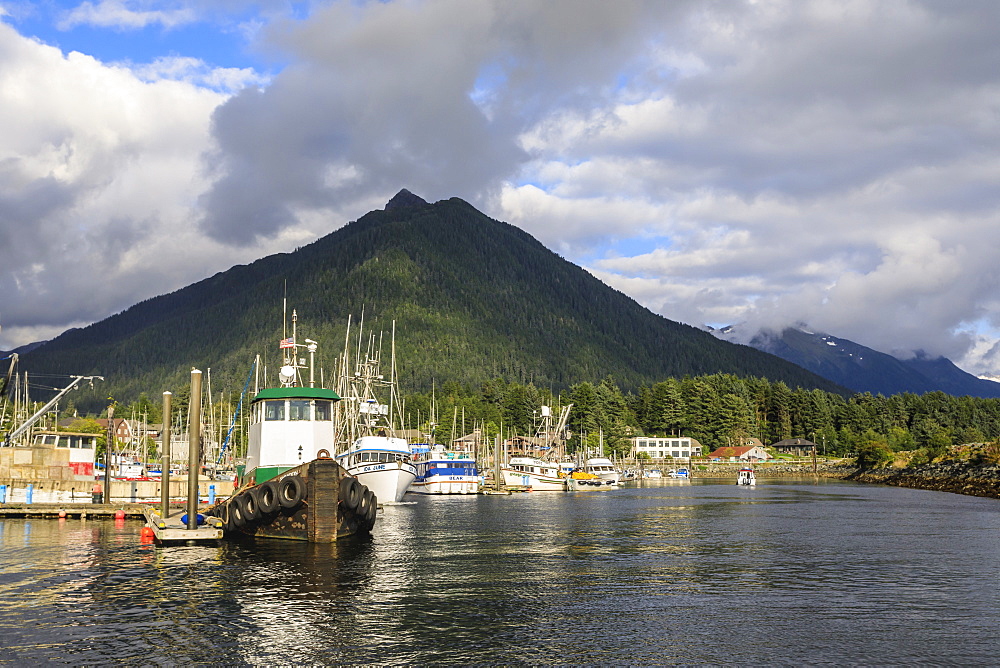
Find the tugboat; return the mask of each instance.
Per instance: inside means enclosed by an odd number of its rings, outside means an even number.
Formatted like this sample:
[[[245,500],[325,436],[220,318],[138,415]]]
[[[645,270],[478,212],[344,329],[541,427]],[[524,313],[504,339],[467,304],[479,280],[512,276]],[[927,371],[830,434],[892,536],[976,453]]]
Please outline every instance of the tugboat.
[[[369,533],[374,526],[377,513],[377,499],[374,493],[347,472],[330,454],[335,451],[333,408],[340,398],[333,390],[315,387],[313,362],[318,345],[309,339],[303,344],[297,343],[295,331],[296,313],[292,311],[293,334],[279,343],[285,361],[279,372],[279,386],[262,390],[251,400],[249,442],[245,467],[237,467],[236,490],[232,496],[207,511],[209,515],[221,518],[227,536],[249,535],[257,537],[300,540],[317,543],[328,543],[351,535]],[[303,383],[297,352],[301,347],[309,351],[308,384]]]

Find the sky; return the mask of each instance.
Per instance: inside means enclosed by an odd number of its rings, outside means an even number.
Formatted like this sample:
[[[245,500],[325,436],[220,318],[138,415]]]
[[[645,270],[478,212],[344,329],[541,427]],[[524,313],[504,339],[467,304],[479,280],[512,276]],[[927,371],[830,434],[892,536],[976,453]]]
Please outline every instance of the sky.
[[[431,202],[459,196],[494,218],[516,224],[562,256],[666,318],[698,326],[739,324],[742,335],[799,324],[904,357],[918,350],[948,357],[973,374],[1000,376],[1000,4],[991,0],[652,0],[389,0],[382,2],[243,0],[0,0],[0,350],[52,337],[240,264],[305,245],[384,204],[403,187]]]

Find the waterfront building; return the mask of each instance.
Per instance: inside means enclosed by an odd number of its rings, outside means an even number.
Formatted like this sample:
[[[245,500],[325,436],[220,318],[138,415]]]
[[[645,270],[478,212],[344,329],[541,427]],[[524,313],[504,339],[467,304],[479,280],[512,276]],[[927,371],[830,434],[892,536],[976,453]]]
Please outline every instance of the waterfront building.
[[[664,461],[669,459],[678,460],[689,460],[692,456],[697,457],[702,455],[702,446],[698,440],[690,437],[667,437],[641,436],[632,439],[632,457],[639,457],[643,455],[651,461]]]

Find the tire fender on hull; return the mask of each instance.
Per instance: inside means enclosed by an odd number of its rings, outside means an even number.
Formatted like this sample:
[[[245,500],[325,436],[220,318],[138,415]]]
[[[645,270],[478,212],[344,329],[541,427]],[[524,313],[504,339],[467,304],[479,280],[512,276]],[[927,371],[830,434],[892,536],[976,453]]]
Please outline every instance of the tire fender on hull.
[[[303,501],[306,491],[306,487],[305,483],[299,475],[292,475],[284,478],[279,481],[277,498],[280,506],[285,509],[292,509],[296,507]]]
[[[277,511],[280,507],[279,498],[279,491],[278,484],[272,481],[268,481],[252,489],[253,490],[257,504],[262,516],[270,515]]]
[[[357,511],[363,499],[363,490],[368,491],[354,477],[345,477],[341,480],[339,490],[341,503],[350,511]]]

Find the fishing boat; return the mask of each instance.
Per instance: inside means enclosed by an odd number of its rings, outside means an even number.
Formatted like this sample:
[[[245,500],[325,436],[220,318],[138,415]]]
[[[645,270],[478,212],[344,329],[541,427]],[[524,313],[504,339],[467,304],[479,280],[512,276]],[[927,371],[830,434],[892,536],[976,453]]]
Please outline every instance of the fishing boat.
[[[508,486],[529,488],[533,491],[562,491],[566,489],[565,477],[562,473],[558,464],[530,456],[512,456],[506,466],[501,467],[504,484]]]
[[[341,448],[336,460],[363,484],[374,492],[382,502],[400,502],[417,475],[409,445],[405,439],[396,435],[395,424],[401,421],[396,373],[393,330],[390,373],[387,378],[381,371],[381,337],[369,336],[366,349],[362,351],[361,341],[363,325],[358,335],[359,342],[353,364],[347,343],[341,360],[340,389],[342,399],[337,440]],[[348,325],[348,341],[350,336],[350,325]]]
[[[599,477],[600,479],[613,485],[619,485],[621,475],[615,468],[611,460],[605,457],[594,457],[586,460],[584,464],[584,470]]]
[[[209,509],[208,514],[222,519],[226,537],[248,535],[263,538],[290,539],[319,543],[332,542],[348,536],[370,532],[375,524],[378,500],[375,494],[353,476],[331,456],[334,446],[334,405],[341,399],[333,390],[315,386],[313,362],[317,344],[307,338],[305,344],[297,343],[295,329],[296,313],[292,312],[292,337],[282,339],[280,345],[285,364],[279,369],[279,386],[260,390],[250,402],[248,447],[245,465],[237,467],[236,488],[232,496]],[[310,354],[309,380],[305,383],[297,351],[305,347]]]
[[[409,492],[424,494],[479,494],[480,478],[472,453],[462,451],[446,450],[443,445],[436,445],[425,452],[414,451],[413,455],[417,476],[409,488]]]
[[[736,484],[740,485],[755,486],[755,475],[753,469],[748,467],[744,467],[739,470]]]
[[[689,479],[690,475],[689,469],[683,467],[674,470],[669,473],[669,477],[673,478],[682,479]]]

